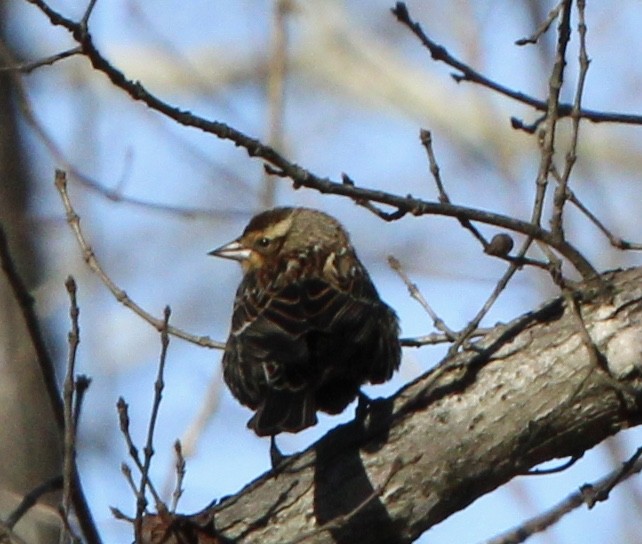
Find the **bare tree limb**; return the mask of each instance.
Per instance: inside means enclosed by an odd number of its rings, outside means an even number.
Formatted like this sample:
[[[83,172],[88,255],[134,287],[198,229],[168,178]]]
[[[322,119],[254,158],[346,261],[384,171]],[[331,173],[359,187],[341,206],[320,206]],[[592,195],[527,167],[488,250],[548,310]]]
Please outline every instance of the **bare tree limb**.
[[[354,422],[339,426],[307,450],[291,458],[275,472],[266,473],[237,494],[189,519],[207,519],[208,534],[238,542],[287,543],[296,535],[297,543],[410,543],[430,527],[533,466],[555,458],[577,457],[609,436],[642,422],[642,268],[605,274],[603,280],[611,286],[611,296],[604,296],[598,282],[587,283],[575,296],[587,332],[606,365],[597,368],[577,327],[577,317],[562,296],[506,325],[498,326],[468,351],[457,354],[389,399],[376,401],[365,422]],[[386,482],[385,489],[362,509],[360,505]],[[392,466],[400,469],[387,481]],[[331,523],[336,519],[344,520],[338,526]],[[625,387],[613,387],[614,380]]]

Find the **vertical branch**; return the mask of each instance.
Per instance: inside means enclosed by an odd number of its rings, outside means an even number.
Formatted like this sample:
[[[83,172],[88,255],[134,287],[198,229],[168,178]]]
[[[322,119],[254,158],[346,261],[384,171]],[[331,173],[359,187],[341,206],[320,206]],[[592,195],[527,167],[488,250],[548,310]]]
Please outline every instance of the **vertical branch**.
[[[146,488],[150,485],[149,473],[151,465],[151,460],[154,454],[153,438],[164,387],[164,371],[169,340],[168,326],[171,313],[169,306],[167,306],[164,311],[163,327],[161,329],[161,351],[156,381],[154,385],[155,392],[151,411],[146,440],[146,444],[143,450],[144,457],[141,472],[141,478],[138,491],[138,496],[135,529],[137,542],[141,534],[143,514],[146,507],[145,492]],[[154,492],[156,507],[159,512],[167,509]]]
[[[544,199],[548,183],[548,177],[552,164],[555,147],[555,135],[557,123],[559,116],[559,99],[564,77],[564,71],[566,64],[566,51],[570,36],[570,16],[572,0],[564,0],[562,4],[561,18],[558,27],[558,37],[555,63],[549,81],[549,90],[546,117],[541,144],[541,158],[536,183],[536,195],[531,220],[533,224],[540,225],[543,211]],[[530,246],[533,240],[529,237],[526,243]]]
[[[70,298],[70,309],[71,329],[68,335],[68,341],[69,349],[67,366],[63,389],[64,424],[63,489],[62,510],[65,521],[66,519],[64,534],[70,530],[68,522],[70,511],[73,476],[77,469],[76,464],[76,422],[74,406],[74,395],[75,387],[74,380],[77,349],[80,340],[78,319],[79,313],[76,296],[77,288],[74,278],[70,275],[66,281],[65,285]]]
[[[572,169],[576,161],[580,121],[580,114],[585,83],[590,61],[588,57],[586,45],[586,36],[587,28],[585,20],[585,0],[577,0],[578,22],[578,31],[580,44],[579,49],[579,76],[574,100],[571,112],[572,128],[570,148],[566,156],[565,166],[554,194],[554,206],[551,224],[551,229],[554,235],[563,238],[563,211],[565,203],[569,196],[568,185]]]

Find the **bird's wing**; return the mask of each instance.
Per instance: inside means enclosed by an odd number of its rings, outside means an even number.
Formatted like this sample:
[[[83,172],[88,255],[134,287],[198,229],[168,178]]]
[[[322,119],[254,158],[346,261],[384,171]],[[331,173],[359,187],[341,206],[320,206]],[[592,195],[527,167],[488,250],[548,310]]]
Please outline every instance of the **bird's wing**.
[[[268,374],[266,363],[273,362],[290,389],[295,389],[309,381],[318,379],[321,372],[348,371],[360,377],[362,381],[381,382],[387,380],[399,364],[398,327],[395,313],[380,300],[376,290],[364,268],[360,266],[352,266],[345,275],[331,274],[309,274],[274,283],[263,289],[258,288],[258,279],[247,274],[237,292],[231,333],[237,340],[239,358],[252,368],[262,368]],[[276,387],[280,386],[280,375],[277,371],[268,381]],[[342,271],[339,263],[335,270]]]

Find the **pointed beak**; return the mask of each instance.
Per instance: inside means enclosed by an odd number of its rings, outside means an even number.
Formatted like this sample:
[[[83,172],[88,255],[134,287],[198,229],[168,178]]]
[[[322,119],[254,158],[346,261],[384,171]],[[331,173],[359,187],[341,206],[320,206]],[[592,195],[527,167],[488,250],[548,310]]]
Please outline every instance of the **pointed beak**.
[[[250,258],[251,250],[245,247],[237,240],[236,240],[208,252],[208,255],[230,259],[242,262]]]

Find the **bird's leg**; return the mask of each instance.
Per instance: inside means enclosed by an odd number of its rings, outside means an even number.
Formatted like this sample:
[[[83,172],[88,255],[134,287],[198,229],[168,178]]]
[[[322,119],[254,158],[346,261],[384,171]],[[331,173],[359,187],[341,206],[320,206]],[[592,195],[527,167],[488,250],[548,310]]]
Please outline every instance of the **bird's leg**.
[[[270,435],[270,457],[272,469],[277,469],[285,460],[288,456],[284,455],[280,450],[276,444],[275,435]]]
[[[369,412],[370,407],[372,403],[372,399],[360,390],[358,392],[358,402],[357,406],[355,410],[355,417],[358,422],[364,422]]]

